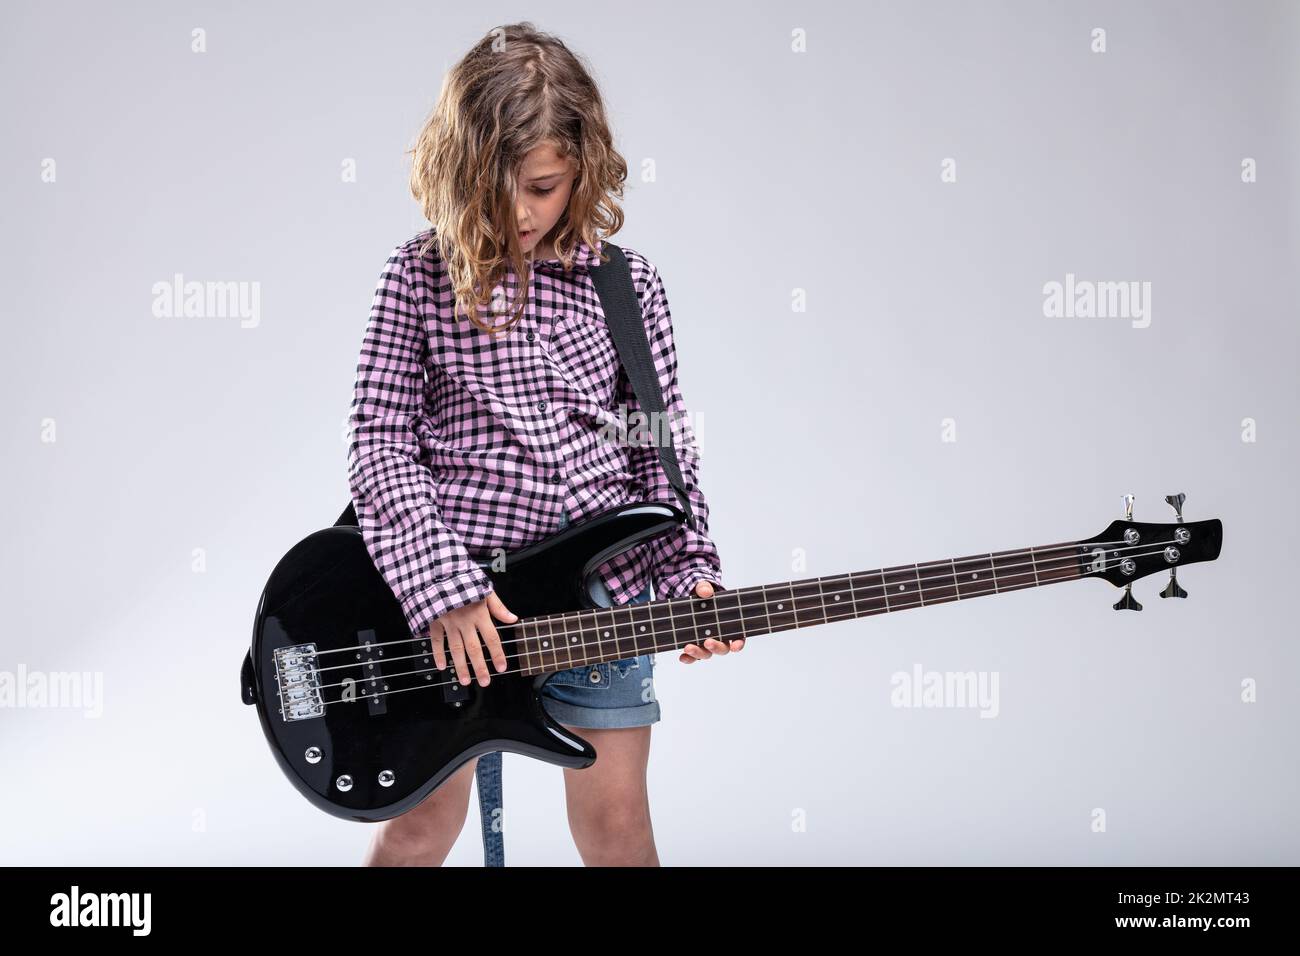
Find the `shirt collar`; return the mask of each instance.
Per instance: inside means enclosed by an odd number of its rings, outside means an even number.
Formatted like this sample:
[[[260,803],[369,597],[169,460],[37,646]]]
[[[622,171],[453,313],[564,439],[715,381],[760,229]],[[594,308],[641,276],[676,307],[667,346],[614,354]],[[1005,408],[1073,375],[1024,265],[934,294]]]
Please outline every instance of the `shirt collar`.
[[[584,241],[580,240],[573,254],[572,269],[577,270],[588,270],[599,265],[600,261],[599,251],[603,243],[598,241],[595,250]],[[534,261],[534,268],[556,271],[562,271],[563,267],[559,257]]]

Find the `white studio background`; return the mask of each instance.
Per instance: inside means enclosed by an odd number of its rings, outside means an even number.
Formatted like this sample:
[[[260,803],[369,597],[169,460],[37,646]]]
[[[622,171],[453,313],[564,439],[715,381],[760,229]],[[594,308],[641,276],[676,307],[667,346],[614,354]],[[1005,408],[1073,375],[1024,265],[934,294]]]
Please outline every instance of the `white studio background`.
[[[660,655],[651,778],[655,833],[665,864],[1297,864],[1300,854],[1296,745],[1297,315],[1300,11],[1286,2],[668,3],[636,9],[573,3],[11,3],[0,14],[2,262],[8,366],[3,382],[5,536],[0,674],[97,674],[103,711],[14,705],[0,710],[0,862],[26,864],[357,864],[369,831],[312,809],[281,775],[237,686],[258,596],[274,563],[300,537],[332,522],[347,500],[345,420],[373,287],[390,250],[425,226],[406,186],[409,148],[449,66],[494,25],[525,19],[561,36],[593,65],[631,171],[621,243],[646,253],[664,275],[728,587],[765,583],[1092,536],[1120,514],[1122,493],[1136,493],[1139,520],[1173,520],[1162,496],[1185,491],[1187,519],[1224,519],[1223,557],[1180,574],[1187,601],[1161,601],[1162,577],[1138,582],[1142,614],[1111,611],[1119,592],[1096,580],[754,639],[743,654],[688,667]],[[558,767],[506,756],[507,862],[576,864]],[[175,277],[256,283],[258,317],[155,318],[152,286]],[[894,707],[892,675],[916,669],[997,676],[998,709]],[[1143,317],[1048,317],[1044,287],[1068,278],[1146,288]],[[450,864],[481,864],[476,804]]]

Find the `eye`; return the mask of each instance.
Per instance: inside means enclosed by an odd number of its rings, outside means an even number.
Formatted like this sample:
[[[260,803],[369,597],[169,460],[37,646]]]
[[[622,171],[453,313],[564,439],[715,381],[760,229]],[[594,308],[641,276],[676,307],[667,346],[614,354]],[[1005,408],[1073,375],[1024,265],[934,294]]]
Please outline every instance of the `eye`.
[[[539,188],[533,188],[534,193],[538,195],[547,195],[553,192],[557,187],[554,186],[543,189]]]

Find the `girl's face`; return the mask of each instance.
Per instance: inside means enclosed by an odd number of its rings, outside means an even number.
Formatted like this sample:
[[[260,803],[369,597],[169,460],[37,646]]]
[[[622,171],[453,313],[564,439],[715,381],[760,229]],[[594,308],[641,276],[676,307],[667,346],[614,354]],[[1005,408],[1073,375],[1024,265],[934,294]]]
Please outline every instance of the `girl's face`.
[[[520,244],[525,255],[532,253],[533,258],[553,257],[554,253],[547,238],[567,207],[576,173],[574,160],[562,158],[549,140],[532,150],[523,158],[516,188],[517,201],[516,216],[521,231]]]

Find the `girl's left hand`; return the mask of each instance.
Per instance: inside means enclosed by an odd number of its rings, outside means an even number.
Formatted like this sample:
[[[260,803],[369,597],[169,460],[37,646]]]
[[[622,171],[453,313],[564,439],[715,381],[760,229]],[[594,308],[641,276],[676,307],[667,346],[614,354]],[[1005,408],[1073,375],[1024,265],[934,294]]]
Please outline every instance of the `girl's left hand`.
[[[745,643],[744,639],[737,639],[730,641],[730,647],[720,641],[713,638],[709,638],[704,641],[704,647],[693,643],[686,645],[683,653],[679,657],[679,661],[689,664],[699,660],[707,660],[715,654],[725,655],[733,651],[743,650]],[[696,583],[695,596],[702,598],[709,598],[713,596],[714,591],[712,583],[706,580],[702,580]]]

